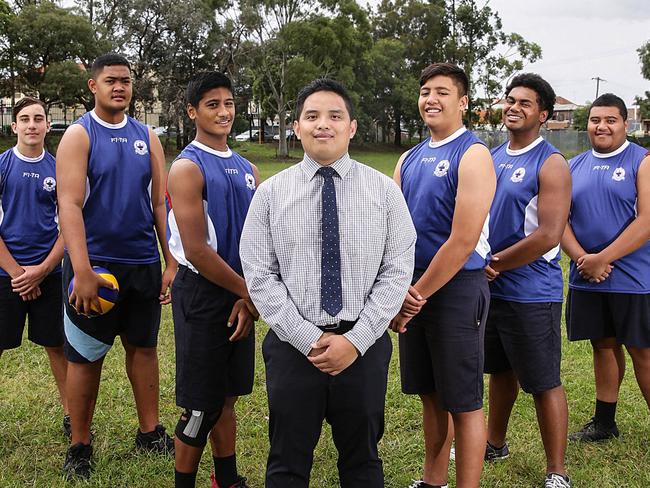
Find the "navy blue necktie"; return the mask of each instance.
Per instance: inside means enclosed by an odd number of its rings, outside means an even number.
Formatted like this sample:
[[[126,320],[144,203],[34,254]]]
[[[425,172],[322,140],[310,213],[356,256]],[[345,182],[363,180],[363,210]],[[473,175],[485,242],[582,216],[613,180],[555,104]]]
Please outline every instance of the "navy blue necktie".
[[[321,274],[321,306],[330,316],[336,316],[342,307],[341,267],[339,233],[337,206],[335,189],[333,177],[336,171],[330,167],[322,167],[317,171],[324,179],[322,190],[322,251]]]

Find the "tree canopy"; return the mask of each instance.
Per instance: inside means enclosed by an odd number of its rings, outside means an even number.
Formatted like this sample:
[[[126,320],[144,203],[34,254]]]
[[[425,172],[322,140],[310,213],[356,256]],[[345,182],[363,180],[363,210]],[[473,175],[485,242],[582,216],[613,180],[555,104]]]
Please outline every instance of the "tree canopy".
[[[0,2],[0,95],[18,90],[35,95],[50,104],[93,106],[86,86],[88,65],[96,55],[110,51],[121,52],[131,61],[135,94],[129,111],[133,114],[158,102],[162,104],[165,124],[179,128],[179,146],[189,138],[183,93],[187,81],[197,71],[215,69],[225,72],[234,80],[239,112],[255,106],[264,118],[277,121],[281,135],[292,118],[295,98],[300,87],[316,77],[333,77],[346,84],[356,106],[360,137],[364,140],[389,140],[401,145],[402,134],[423,136],[423,126],[417,110],[418,81],[421,70],[431,62],[452,61],[464,68],[470,77],[472,105],[467,123],[472,124],[479,109],[486,110],[490,121],[490,108],[510,76],[541,57],[541,47],[515,33],[504,32],[498,12],[476,0],[381,0],[374,8],[361,6],[356,0],[149,0],[76,0],[74,8],[64,8],[54,1]],[[289,151],[285,139],[280,137],[278,154],[285,157]],[[646,45],[638,51],[642,59],[650,57],[650,48]],[[643,69],[650,71],[647,61]]]

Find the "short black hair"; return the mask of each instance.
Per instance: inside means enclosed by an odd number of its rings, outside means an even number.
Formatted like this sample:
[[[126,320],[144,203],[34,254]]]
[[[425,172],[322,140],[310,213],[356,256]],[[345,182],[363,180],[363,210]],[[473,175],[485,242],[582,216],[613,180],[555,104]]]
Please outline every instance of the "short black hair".
[[[428,80],[436,76],[446,76],[451,78],[458,89],[460,96],[468,95],[469,89],[469,81],[465,72],[459,67],[452,63],[444,62],[442,63],[435,63],[431,64],[422,70],[419,82],[420,87],[424,85]]]
[[[534,73],[523,73],[514,77],[507,86],[505,92],[506,98],[513,88],[520,87],[527,88],[533,90],[537,95],[537,102],[542,111],[547,111],[548,115],[546,120],[550,120],[554,112],[554,107],[556,98],[556,94],[550,84],[540,76]]]
[[[322,91],[332,92],[340,96],[344,102],[351,120],[355,118],[354,109],[351,98],[343,84],[334,80],[325,78],[319,78],[314,80],[299,91],[296,101],[296,120],[299,120],[306,100],[312,94]]]
[[[13,121],[16,122],[19,113],[25,108],[32,105],[40,105],[43,109],[47,117],[48,110],[46,104],[42,100],[32,97],[26,96],[17,101],[12,110]]]
[[[127,59],[123,56],[119,54],[115,53],[108,53],[100,56],[96,58],[92,64],[91,69],[91,75],[93,79],[102,71],[104,67],[109,66],[125,66],[131,71],[130,65]]]
[[[628,117],[628,113],[626,105],[624,101],[619,97],[611,93],[605,93],[597,98],[590,106],[588,114],[590,115],[591,109],[594,107],[614,107],[618,108],[619,112],[623,119],[623,121],[626,121]]]
[[[186,88],[185,95],[187,103],[196,108],[205,93],[212,89],[222,87],[227,89],[233,94],[233,88],[231,80],[224,74],[216,71],[210,71],[208,72],[201,72],[195,75],[189,82]]]

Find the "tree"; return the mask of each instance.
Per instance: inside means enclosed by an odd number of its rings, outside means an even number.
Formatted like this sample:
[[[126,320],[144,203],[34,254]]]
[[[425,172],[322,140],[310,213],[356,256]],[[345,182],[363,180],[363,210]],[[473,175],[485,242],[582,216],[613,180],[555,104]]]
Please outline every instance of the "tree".
[[[86,19],[56,5],[48,0],[37,4],[26,4],[15,17],[13,50],[15,54],[16,64],[15,68],[24,90],[35,94],[40,92],[40,88],[45,80],[48,71],[53,64],[68,61],[75,62],[83,58],[92,58],[100,52],[101,48],[96,42],[93,29]],[[59,101],[51,98],[48,103]]]
[[[580,131],[586,131],[587,129],[588,118],[589,108],[592,102],[588,101],[584,105],[579,107],[573,112],[572,125],[573,129]]]
[[[636,51],[639,53],[639,58],[641,65],[641,72],[645,79],[650,80],[650,41],[648,41]],[[640,115],[641,119],[650,119],[650,91],[645,91],[645,98],[639,96],[635,97],[635,102],[640,108]]]
[[[637,50],[639,57],[641,65],[641,72],[644,78],[650,80],[650,40],[649,40]]]
[[[526,41],[520,34],[503,32],[501,20],[497,12],[492,10],[488,3],[478,8],[476,0],[459,0],[455,11],[451,11],[453,36],[447,46],[449,58],[463,67],[470,80],[470,92],[467,121],[470,129],[472,125],[474,107],[491,105],[501,92],[507,79],[516,72],[522,70],[525,62],[534,62],[542,57],[541,47],[535,43]],[[476,99],[473,97],[479,92],[484,96]]]
[[[372,79],[375,83],[376,100],[373,102],[375,119],[383,128],[385,135],[391,125],[394,135],[394,144],[400,147],[403,122],[412,132],[423,126],[417,108],[418,81],[421,70],[431,63],[445,60],[445,47],[449,34],[449,28],[445,12],[445,0],[382,0],[373,16],[375,44],[372,50]]]

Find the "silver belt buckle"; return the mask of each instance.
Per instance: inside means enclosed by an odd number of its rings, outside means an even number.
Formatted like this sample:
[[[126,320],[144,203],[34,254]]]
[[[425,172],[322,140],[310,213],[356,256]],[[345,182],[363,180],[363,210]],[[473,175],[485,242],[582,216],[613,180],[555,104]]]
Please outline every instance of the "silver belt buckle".
[[[336,330],[338,329],[340,325],[340,320],[339,322],[331,324],[327,324],[322,327],[322,329],[327,331],[330,330]]]

